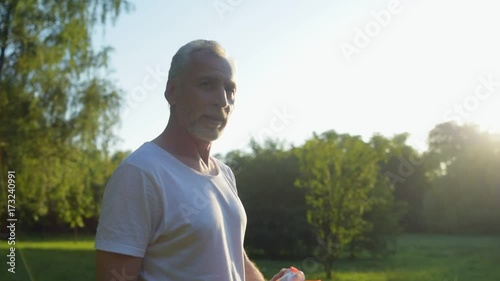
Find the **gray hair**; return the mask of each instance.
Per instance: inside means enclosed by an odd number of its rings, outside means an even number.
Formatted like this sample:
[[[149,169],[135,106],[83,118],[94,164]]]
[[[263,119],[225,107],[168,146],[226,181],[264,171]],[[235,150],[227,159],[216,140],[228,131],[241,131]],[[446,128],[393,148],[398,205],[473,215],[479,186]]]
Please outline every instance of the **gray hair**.
[[[195,52],[204,50],[208,51],[212,54],[219,57],[228,59],[230,61],[225,50],[218,42],[212,40],[208,40],[198,39],[190,42],[181,47],[172,58],[170,69],[168,75],[168,80],[170,80],[178,77]]]

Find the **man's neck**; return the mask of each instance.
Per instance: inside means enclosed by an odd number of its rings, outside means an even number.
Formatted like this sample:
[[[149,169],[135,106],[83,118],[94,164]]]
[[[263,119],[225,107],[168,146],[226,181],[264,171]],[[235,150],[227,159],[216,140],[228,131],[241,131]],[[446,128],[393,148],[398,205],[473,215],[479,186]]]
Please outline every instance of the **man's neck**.
[[[166,128],[158,137],[152,141],[189,166],[200,171],[206,170],[210,171],[213,164],[211,164],[209,160],[210,156],[211,142],[204,142],[196,140],[184,130],[179,127],[174,121],[170,120],[169,121]]]

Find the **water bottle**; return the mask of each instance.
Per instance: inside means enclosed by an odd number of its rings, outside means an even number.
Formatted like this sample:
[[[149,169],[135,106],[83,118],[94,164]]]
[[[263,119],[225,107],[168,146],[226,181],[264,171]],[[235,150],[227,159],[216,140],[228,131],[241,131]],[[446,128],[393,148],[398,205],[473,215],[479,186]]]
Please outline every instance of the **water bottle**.
[[[294,267],[290,267],[281,278],[280,281],[305,281],[305,276],[303,272]]]

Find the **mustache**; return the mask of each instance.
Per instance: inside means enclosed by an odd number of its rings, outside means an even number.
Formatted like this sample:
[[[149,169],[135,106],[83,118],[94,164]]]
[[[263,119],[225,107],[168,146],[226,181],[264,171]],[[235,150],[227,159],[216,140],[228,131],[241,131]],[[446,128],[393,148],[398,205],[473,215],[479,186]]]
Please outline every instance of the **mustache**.
[[[203,115],[211,119],[213,119],[219,121],[226,121],[228,118],[228,114],[222,113],[208,113]]]

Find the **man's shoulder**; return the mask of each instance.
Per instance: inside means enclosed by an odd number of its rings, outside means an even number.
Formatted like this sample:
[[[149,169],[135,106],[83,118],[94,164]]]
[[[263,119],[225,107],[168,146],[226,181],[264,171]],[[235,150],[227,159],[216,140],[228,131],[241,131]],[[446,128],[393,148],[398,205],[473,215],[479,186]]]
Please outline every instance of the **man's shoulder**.
[[[232,170],[229,166],[219,159],[215,157],[213,157],[213,158],[217,164],[222,174],[228,181],[232,186],[235,191],[236,189],[236,181],[235,176]]]
[[[218,166],[224,174],[232,175],[233,173],[231,168],[221,160],[215,157],[212,157],[215,161]]]
[[[126,165],[135,167],[140,170],[144,172],[150,172],[154,171],[157,166],[162,162],[166,161],[166,157],[161,157],[161,153],[153,143],[147,142],[143,144],[122,161],[121,166]]]

